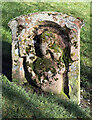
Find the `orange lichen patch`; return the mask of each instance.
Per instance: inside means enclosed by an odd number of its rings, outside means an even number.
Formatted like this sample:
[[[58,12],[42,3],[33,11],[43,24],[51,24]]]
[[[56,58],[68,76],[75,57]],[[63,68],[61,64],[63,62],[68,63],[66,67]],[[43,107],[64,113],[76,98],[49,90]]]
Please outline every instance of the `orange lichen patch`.
[[[29,24],[31,21],[30,19],[26,18],[25,17],[25,22]]]
[[[78,26],[79,29],[81,26],[81,21],[80,21],[76,19],[76,20],[72,22]]]
[[[65,24],[63,20],[58,23],[63,27],[65,27]]]
[[[73,29],[74,32],[77,33],[77,29]]]

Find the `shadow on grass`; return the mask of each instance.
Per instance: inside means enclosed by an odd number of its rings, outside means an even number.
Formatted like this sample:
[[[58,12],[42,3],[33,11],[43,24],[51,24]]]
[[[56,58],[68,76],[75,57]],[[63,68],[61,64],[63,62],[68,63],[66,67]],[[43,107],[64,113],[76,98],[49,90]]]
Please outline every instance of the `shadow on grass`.
[[[15,111],[13,108],[9,109],[11,107],[12,105],[12,104],[17,103],[15,104],[19,105],[17,109],[19,109],[19,108],[22,104],[22,109],[25,111],[30,111],[30,116],[33,118],[41,118],[39,117],[44,118],[46,118],[48,116],[42,113],[45,113],[39,109],[39,103],[38,106],[35,100],[33,101],[32,99],[31,101],[32,97],[31,95],[30,101],[25,97],[24,98],[24,94],[23,96],[18,94],[17,91],[16,93],[14,89],[10,90],[9,89],[8,87],[3,86],[3,96],[4,96],[8,99],[9,99],[11,103],[11,105],[10,107],[8,106],[7,110],[8,108],[9,112],[14,112],[12,111],[16,112]],[[3,116],[3,120],[5,118],[8,118],[8,116]],[[11,115],[13,119],[13,117],[17,118],[15,116]],[[17,112],[17,116],[18,116],[18,112],[16,111]],[[21,117],[22,119],[22,116]]]
[[[62,98],[57,98],[55,102],[59,104],[58,105],[61,107],[64,107],[66,111],[67,111],[71,114],[72,113],[74,117],[75,115],[75,118],[83,118],[83,119],[84,120],[84,118],[89,118],[88,117],[88,115],[86,114],[87,113],[83,111],[82,108],[77,105],[78,104],[71,101],[66,100],[62,100]],[[49,101],[52,99],[54,99],[53,96],[50,95],[50,97]]]
[[[35,93],[35,95],[30,93],[29,94],[27,93],[25,93],[25,90],[23,93],[22,89],[18,90],[18,87],[16,90],[16,86],[13,86],[12,82],[10,86],[9,82],[7,83],[8,82],[3,82],[3,97],[4,95],[7,99],[5,100],[9,99],[11,102],[11,106],[13,102],[14,102],[20,106],[21,105],[23,106],[21,107],[25,110],[23,111],[30,111],[30,113],[32,116],[32,118],[53,118],[55,117],[51,114],[47,112],[47,113],[45,112],[46,110],[48,108],[45,108],[45,111],[43,109],[43,107],[47,107],[47,105],[49,108],[49,105],[52,107],[48,109],[50,109],[49,111],[53,112],[50,110],[55,108],[52,108],[53,104],[56,105],[58,104],[58,107],[61,108],[65,108],[63,109],[74,116],[72,117],[79,118],[83,118],[83,119],[84,120],[84,118],[87,118],[90,116],[88,115],[86,115],[88,114],[81,109],[83,108],[81,108],[76,104],[70,101],[67,101],[60,98],[54,95],[49,94],[46,96],[47,95],[43,95],[43,98],[40,94],[38,97]],[[47,101],[49,104],[47,104],[41,108],[40,105],[41,107],[41,102],[37,102],[38,100]],[[7,108],[9,112],[12,112],[8,109],[10,108]],[[59,114],[60,114],[62,114],[62,110],[61,113],[59,111]],[[29,96],[27,98],[26,94]],[[13,111],[14,111],[13,107],[12,110]],[[56,111],[57,113],[58,115],[58,112]],[[4,115],[3,117],[5,117]]]
[[[80,75],[81,81],[81,87],[85,89],[86,91],[90,93],[92,81],[92,74],[91,69],[92,71],[92,66],[85,66],[81,60],[81,70],[80,68],[81,72],[81,77]]]
[[[12,80],[12,63],[11,50],[11,44],[7,42],[2,41],[2,72],[11,82]]]

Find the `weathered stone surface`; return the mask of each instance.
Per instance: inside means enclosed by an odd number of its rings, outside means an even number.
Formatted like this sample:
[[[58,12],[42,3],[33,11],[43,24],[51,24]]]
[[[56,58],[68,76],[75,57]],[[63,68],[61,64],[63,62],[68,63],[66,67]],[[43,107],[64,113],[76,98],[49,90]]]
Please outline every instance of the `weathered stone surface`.
[[[47,92],[51,92],[59,94],[62,94],[62,92],[68,96],[68,98],[69,98],[75,101],[79,102],[80,92],[80,76],[79,78],[80,72],[80,61],[80,53],[80,29],[83,25],[83,21],[80,20],[68,15],[56,12],[42,12],[40,13],[34,13],[23,16],[20,16],[10,21],[8,24],[12,31],[12,62],[13,60],[12,71],[13,77],[14,79],[19,78],[20,80],[19,84],[23,84],[26,80],[32,84],[33,83],[40,87],[43,90]]]

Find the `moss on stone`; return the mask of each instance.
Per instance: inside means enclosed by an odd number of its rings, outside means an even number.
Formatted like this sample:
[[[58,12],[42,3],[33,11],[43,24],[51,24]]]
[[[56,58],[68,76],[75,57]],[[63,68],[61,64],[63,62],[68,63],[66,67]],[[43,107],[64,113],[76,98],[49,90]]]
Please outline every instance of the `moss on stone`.
[[[52,73],[56,73],[56,69],[52,66],[52,68],[50,69]]]
[[[50,64],[51,62],[49,59],[45,58],[41,59],[43,58],[37,58],[37,59],[34,65],[34,69],[37,71],[40,70],[44,72],[46,71],[50,71],[49,70],[48,68],[52,65]]]
[[[24,43],[27,41],[25,38]]]
[[[79,76],[78,78],[79,72],[78,68],[79,70],[78,65],[78,63],[75,62],[73,66],[76,68],[74,69],[75,68],[70,69],[73,71],[69,72],[69,81],[70,79],[69,84],[69,93],[71,97],[72,100],[75,101],[79,101],[79,94],[80,90],[79,92],[80,85],[80,81],[78,80]]]
[[[46,31],[43,33],[42,34],[43,39],[45,36],[52,37],[53,35],[51,31]]]
[[[49,31],[44,31],[46,32],[43,32],[41,36],[43,44],[44,42],[48,42],[48,39],[49,38],[51,38],[55,39],[55,34],[54,36],[53,32]],[[47,38],[47,37],[48,37],[48,38]]]
[[[63,88],[60,93],[61,96],[66,99],[69,99],[67,95],[65,94]]]
[[[56,44],[55,43],[49,48],[54,49],[55,54],[56,53],[61,52],[59,53],[63,52],[61,48]]]
[[[41,59],[42,58],[37,58],[37,59],[34,64],[33,67],[33,69],[37,75],[40,81],[40,77],[46,72],[50,71],[54,74],[56,74],[56,70],[53,65],[51,61],[49,59],[45,58]],[[45,77],[47,76],[43,76]],[[44,78],[44,79],[45,79],[46,78]]]
[[[18,84],[19,82],[19,80],[18,79],[14,79],[11,81]]]
[[[26,47],[26,52],[28,55],[31,49],[31,45],[28,45],[28,47]]]
[[[69,47],[67,47],[63,50],[62,57],[62,58],[64,62],[66,67],[70,66],[69,65],[69,63],[73,63],[73,61],[70,54],[70,50]]]

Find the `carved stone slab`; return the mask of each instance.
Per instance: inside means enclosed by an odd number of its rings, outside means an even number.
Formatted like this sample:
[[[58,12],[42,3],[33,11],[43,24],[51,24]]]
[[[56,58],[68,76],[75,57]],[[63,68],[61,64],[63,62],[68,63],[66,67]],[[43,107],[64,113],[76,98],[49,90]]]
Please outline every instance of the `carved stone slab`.
[[[8,24],[12,32],[12,76],[13,80],[17,79],[19,84],[23,84],[28,81],[30,84],[34,85],[34,84],[41,88],[43,90],[47,92],[52,92],[58,94],[62,94],[66,97],[70,98],[74,101],[79,102],[80,96],[80,30],[83,24],[83,21],[77,18],[75,18],[66,14],[64,14],[56,12],[41,12],[39,13],[34,13],[22,16],[17,17],[11,20]]]

